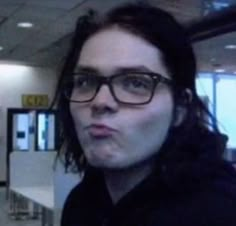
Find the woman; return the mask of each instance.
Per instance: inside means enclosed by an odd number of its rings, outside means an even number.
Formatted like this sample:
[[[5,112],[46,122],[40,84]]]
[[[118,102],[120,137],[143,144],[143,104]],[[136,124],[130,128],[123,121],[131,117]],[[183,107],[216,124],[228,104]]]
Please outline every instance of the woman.
[[[211,129],[202,115],[212,118],[196,93],[195,84],[196,66],[193,51],[183,28],[167,13],[159,9],[147,5],[129,4],[114,9],[101,18],[93,13],[78,20],[71,47],[64,66],[58,90],[60,91],[58,108],[61,115],[65,140],[66,168],[74,165],[84,174],[83,181],[72,190],[65,203],[61,222],[61,226],[160,226],[171,226],[236,225],[235,173],[232,167],[222,159],[226,138],[220,134],[215,126]]]

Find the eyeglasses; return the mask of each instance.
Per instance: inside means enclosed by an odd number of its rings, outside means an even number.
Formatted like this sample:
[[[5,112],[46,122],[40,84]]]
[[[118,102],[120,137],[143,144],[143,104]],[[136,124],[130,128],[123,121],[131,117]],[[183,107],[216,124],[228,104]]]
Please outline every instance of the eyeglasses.
[[[118,103],[137,105],[147,104],[152,100],[156,86],[160,83],[163,83],[169,85],[171,84],[171,80],[157,73],[147,72],[129,72],[127,73],[117,74],[107,77],[96,75],[89,73],[74,73],[70,78],[66,80],[63,86],[65,97],[71,102],[77,102],[81,103],[88,102],[92,101],[96,96],[99,91],[101,86],[104,84],[108,85],[108,86],[113,97]]]

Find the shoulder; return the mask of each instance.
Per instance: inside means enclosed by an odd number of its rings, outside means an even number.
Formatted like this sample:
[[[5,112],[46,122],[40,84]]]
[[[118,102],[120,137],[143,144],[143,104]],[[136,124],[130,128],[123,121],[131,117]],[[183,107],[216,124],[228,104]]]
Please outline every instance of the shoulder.
[[[208,222],[208,225],[216,226],[226,225],[231,226],[236,225],[236,174],[235,169],[228,163],[223,161],[218,168],[216,167],[214,171],[208,175],[199,187],[199,189],[197,189],[186,197],[186,200],[191,208],[187,208],[189,214],[196,214],[200,220]]]
[[[72,204],[74,200],[78,200],[78,198],[80,198],[82,190],[83,190],[83,186],[81,182],[80,184],[78,184],[72,189],[67,197],[64,205],[67,206]]]
[[[236,226],[236,173],[230,166],[226,166],[225,171],[223,170],[216,176],[208,179],[210,180],[201,181],[190,189],[183,186],[181,191],[174,192],[164,199],[161,204],[156,204],[160,207],[154,207],[150,213],[147,225],[151,226],[160,225],[203,226]]]
[[[101,178],[100,174],[93,169],[89,169],[89,171],[85,174],[83,176],[80,183],[77,184],[71,191],[68,196],[64,205],[64,209],[67,208],[69,208],[71,206],[75,207],[76,205],[83,204],[83,205],[87,203],[94,194],[94,185],[96,185],[96,188],[98,191],[101,186]]]
[[[81,182],[72,189],[67,198],[64,205],[62,213],[61,221],[61,225],[64,226],[78,225],[82,225],[81,222],[87,222],[89,218],[89,220],[94,220],[90,217],[99,209],[96,200],[103,200],[103,182],[101,179],[100,174],[94,173],[86,173]]]
[[[81,199],[81,184],[78,184],[73,188],[66,199],[66,200],[63,207],[61,219],[61,224],[62,226],[71,225],[69,222],[73,221],[71,220],[76,216],[79,206],[78,208],[78,204],[81,203],[77,201]]]
[[[228,179],[224,178],[219,178],[219,179],[208,185],[204,190],[198,191],[186,198],[185,203],[182,204],[182,211],[185,211],[186,220],[190,221],[194,218],[194,222],[198,222],[198,226],[199,225],[224,226],[224,225],[231,226],[236,226],[236,184],[232,181]]]
[[[219,188],[211,190],[199,191],[194,193],[183,196],[173,198],[170,200],[166,200],[160,207],[159,205],[155,207],[147,214],[146,223],[145,225],[150,226],[155,226],[159,225],[166,226],[174,225],[189,226],[235,226],[236,224],[236,200],[235,196],[236,192],[233,194],[230,192],[222,190],[222,194]]]

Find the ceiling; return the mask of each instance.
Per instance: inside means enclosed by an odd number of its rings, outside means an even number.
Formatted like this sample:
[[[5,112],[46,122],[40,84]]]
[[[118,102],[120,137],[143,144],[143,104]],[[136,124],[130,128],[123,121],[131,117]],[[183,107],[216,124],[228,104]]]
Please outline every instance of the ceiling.
[[[111,7],[120,3],[128,1],[122,0],[33,0],[0,0],[0,44],[3,48],[0,52],[0,60],[18,62],[31,65],[46,67],[55,67],[60,65],[67,51],[70,38],[77,18],[81,15],[88,9],[92,7],[102,11],[106,10]],[[199,70],[204,71],[212,71],[217,68],[224,68],[228,74],[236,72],[236,50],[223,48],[230,44],[236,44],[236,31],[195,43],[194,48],[196,52],[198,62]],[[202,18],[203,12],[202,1],[198,0],[145,0],[168,10],[173,13],[179,21],[184,23]],[[31,28],[21,28],[16,25],[20,22],[30,22],[35,25]]]

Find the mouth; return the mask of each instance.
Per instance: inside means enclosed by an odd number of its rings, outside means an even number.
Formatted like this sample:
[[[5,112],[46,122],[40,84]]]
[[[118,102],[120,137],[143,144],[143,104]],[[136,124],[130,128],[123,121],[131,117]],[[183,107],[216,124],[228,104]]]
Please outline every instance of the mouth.
[[[112,128],[102,124],[91,124],[91,125],[87,127],[89,135],[96,138],[104,138],[112,136],[112,135],[116,130]]]

